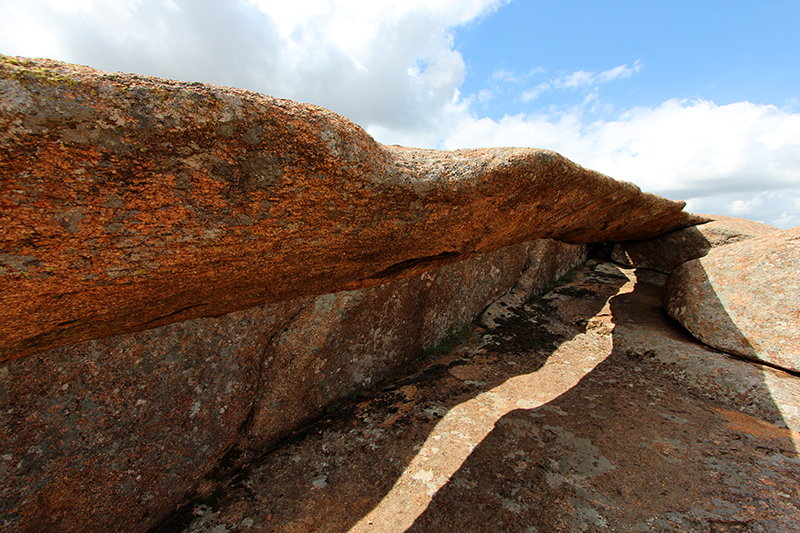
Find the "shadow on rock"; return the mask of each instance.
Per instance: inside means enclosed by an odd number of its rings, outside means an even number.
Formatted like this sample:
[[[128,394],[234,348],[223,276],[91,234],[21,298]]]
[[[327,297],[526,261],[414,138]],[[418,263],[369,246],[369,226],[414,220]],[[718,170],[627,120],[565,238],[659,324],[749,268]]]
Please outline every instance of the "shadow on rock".
[[[496,329],[484,331],[452,353],[422,364],[416,373],[385,386],[377,395],[350,405],[288,441],[229,483],[213,504],[201,504],[184,510],[183,519],[164,524],[158,531],[209,531],[221,525],[230,528],[242,525],[265,531],[401,531],[413,524],[437,490],[446,484],[503,415],[520,407],[540,407],[577,383],[598,361],[588,349],[589,359],[578,366],[569,364],[572,353],[589,342],[582,333],[587,323],[579,317],[560,316],[553,324],[537,321],[542,316],[555,317],[558,312],[545,297],[521,309]],[[580,299],[583,313],[590,317],[600,314],[609,297],[629,280],[598,271],[591,280],[597,292],[595,299]],[[563,292],[587,291],[580,287],[561,286]],[[564,345],[574,341],[578,343],[565,352]],[[183,526],[180,522],[191,518],[191,525]]]
[[[185,509],[186,532],[249,530],[277,532],[502,531],[526,533],[560,531],[797,531],[800,520],[800,464],[794,446],[797,434],[779,426],[782,411],[771,400],[759,367],[743,361],[702,359],[690,364],[694,358],[727,356],[705,349],[671,321],[660,307],[661,274],[623,269],[606,263],[590,262],[579,270],[577,279],[520,308],[496,329],[484,331],[454,353],[423,364],[417,373],[389,384],[375,396],[352,404],[277,448],[218,492],[216,500]],[[716,378],[723,384],[716,388],[706,386]]]
[[[668,350],[685,347],[683,358],[696,357],[697,343],[674,325],[658,305],[664,276],[641,270],[625,272],[638,281],[631,292],[622,292],[610,300],[613,348],[609,356],[569,391],[540,408],[515,410],[505,415],[434,498],[409,531],[508,531],[529,533],[559,531],[740,531],[777,532],[800,531],[800,465],[795,448],[797,434],[781,427],[782,413],[761,387],[762,401],[755,417],[741,411],[731,387],[700,396],[698,376],[683,368],[683,382],[672,378],[680,376]],[[730,360],[747,376],[756,365]],[[564,312],[576,304],[563,297],[556,306]],[[640,349],[649,345],[636,336],[647,335],[651,350]],[[663,370],[672,364],[673,376]],[[724,354],[707,352],[712,356],[727,358]],[[708,371],[718,371],[723,367],[711,366]]]
[[[671,274],[664,287],[664,305],[667,312],[700,340],[725,352],[754,360],[796,373],[800,373],[800,348],[797,326],[800,315],[800,302],[797,296],[800,289],[800,246],[800,227],[772,232],[763,236],[712,250],[707,256],[685,263]]]

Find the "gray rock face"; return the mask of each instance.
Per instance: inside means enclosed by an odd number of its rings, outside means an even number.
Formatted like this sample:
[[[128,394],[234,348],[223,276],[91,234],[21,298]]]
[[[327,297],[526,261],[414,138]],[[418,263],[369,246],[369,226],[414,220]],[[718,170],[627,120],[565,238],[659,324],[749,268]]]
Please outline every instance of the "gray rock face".
[[[574,279],[533,302],[508,310],[505,323],[471,338],[450,354],[426,361],[378,392],[352,404],[268,454],[234,482],[221,480],[219,500],[185,508],[184,533],[249,531],[343,533],[406,532],[410,533],[561,532],[797,532],[800,524],[800,463],[796,451],[800,435],[786,428],[800,429],[800,380],[788,373],[722,354],[699,343],[662,312],[660,296],[664,274],[591,261],[576,270]]]
[[[623,265],[654,269],[667,274],[685,262],[706,255],[711,249],[771,233],[779,229],[762,223],[741,218],[711,215],[701,215],[711,220],[707,223],[687,228],[650,239],[617,243],[612,250],[611,259]]]
[[[295,302],[241,311],[215,319],[197,319],[137,333],[96,340],[57,349],[0,366],[0,527],[0,531],[28,532],[49,531],[147,531],[148,525],[173,509],[183,494],[193,489],[235,443],[240,425],[245,421],[259,387],[264,342],[282,328],[303,302]]]
[[[195,490],[202,491],[204,478],[233,449],[241,463],[320,414],[328,405],[374,386],[447,338],[453,329],[476,318],[487,305],[514,287],[523,271],[541,288],[586,258],[587,246],[540,240],[513,246],[376,287],[306,298],[236,312],[217,318],[204,318],[58,348],[0,366],[0,531],[72,531],[77,532],[146,531]]]
[[[538,240],[506,248],[416,276],[371,288],[325,295],[312,300],[266,348],[264,371],[270,383],[254,402],[252,422],[243,436],[245,449],[261,449],[321,413],[323,409],[339,399],[366,390],[418,358],[420,354],[441,351],[448,340],[459,328],[471,329],[473,320],[492,302],[528,279],[529,295],[542,293],[546,285],[586,259],[587,246],[569,245],[550,240]]]
[[[800,227],[774,232],[758,238],[712,250],[707,256],[687,262],[672,272],[664,288],[663,301],[667,312],[702,342],[728,353],[766,362],[796,372],[800,371]]]

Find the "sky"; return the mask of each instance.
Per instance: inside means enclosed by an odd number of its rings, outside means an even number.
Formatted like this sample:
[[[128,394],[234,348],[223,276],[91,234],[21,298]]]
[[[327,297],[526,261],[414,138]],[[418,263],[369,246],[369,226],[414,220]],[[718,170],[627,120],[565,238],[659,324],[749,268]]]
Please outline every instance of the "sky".
[[[386,0],[0,0],[0,54],[57,59],[101,69],[238,87],[326,107],[358,123],[381,143],[444,149],[503,146],[527,146],[554,150],[578,163],[669,198],[686,201],[692,212],[745,217],[785,228],[800,225],[800,31],[800,0],[675,0]]]

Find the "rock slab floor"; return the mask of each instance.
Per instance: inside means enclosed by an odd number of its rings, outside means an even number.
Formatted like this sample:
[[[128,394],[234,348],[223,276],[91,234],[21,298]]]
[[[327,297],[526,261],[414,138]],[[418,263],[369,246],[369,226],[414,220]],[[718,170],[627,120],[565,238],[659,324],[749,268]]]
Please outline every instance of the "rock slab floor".
[[[800,532],[800,436],[782,419],[787,405],[771,405],[763,398],[755,411],[737,403],[734,394],[713,394],[698,384],[696,360],[691,373],[681,372],[681,356],[666,364],[640,341],[643,334],[656,346],[674,342],[695,353],[703,349],[661,311],[658,300],[665,275],[591,260],[575,272],[575,279],[510,312],[496,329],[476,328],[471,338],[451,352],[425,360],[408,375],[386,383],[382,389],[354,399],[270,451],[233,476],[210,481],[205,496],[180,510],[155,531],[210,532],[502,532]],[[762,367],[729,358],[725,365],[741,365],[742,375],[758,375]],[[782,380],[792,389],[800,378],[787,374]],[[708,357],[728,357],[712,350]]]

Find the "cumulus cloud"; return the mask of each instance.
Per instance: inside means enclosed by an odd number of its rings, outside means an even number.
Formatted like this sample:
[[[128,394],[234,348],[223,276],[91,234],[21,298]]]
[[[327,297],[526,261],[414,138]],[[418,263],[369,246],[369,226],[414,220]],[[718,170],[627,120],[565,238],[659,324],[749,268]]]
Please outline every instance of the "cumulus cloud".
[[[363,125],[377,125],[400,130],[423,129],[441,121],[441,114],[457,94],[457,88],[464,80],[465,66],[462,56],[453,46],[452,28],[493,11],[506,0],[410,0],[337,2],[325,0],[227,0],[28,0],[22,3],[9,0],[0,0],[0,9],[5,15],[0,21],[0,49],[3,53],[42,56],[91,65],[99,69],[132,71],[143,74],[242,87],[282,97],[321,104]]]
[[[784,228],[800,221],[800,114],[789,113],[772,106],[742,102],[720,106],[706,100],[690,101],[670,100],[656,107],[640,107],[623,112],[613,119],[593,120],[578,108],[556,114],[507,116],[497,121],[475,116],[463,116],[459,125],[450,132],[443,144],[448,148],[487,146],[533,146],[553,149],[585,166],[637,184],[644,189],[671,198],[689,200],[689,208],[697,211],[755,218]]]
[[[554,149],[585,166],[638,184],[644,189],[687,201],[694,211],[745,216],[784,227],[800,223],[800,116],[796,100],[785,101],[783,108],[742,102],[720,106],[705,100],[672,100],[651,106],[615,111],[603,102],[601,86],[641,72],[641,60],[600,71],[579,70],[548,77],[541,68],[520,74],[498,68],[489,81],[498,87],[465,96],[459,92],[466,74],[466,62],[454,45],[453,29],[492,13],[508,0],[392,0],[378,1],[296,0],[42,0],[0,0],[0,51],[7,54],[49,57],[99,68],[240,87],[327,107],[362,125],[381,142],[441,148],[488,146],[533,146]],[[533,102],[545,92],[579,92],[584,102],[577,106],[553,105],[534,114],[511,115],[495,120],[480,115],[504,93],[502,84],[515,84],[523,102]]]

